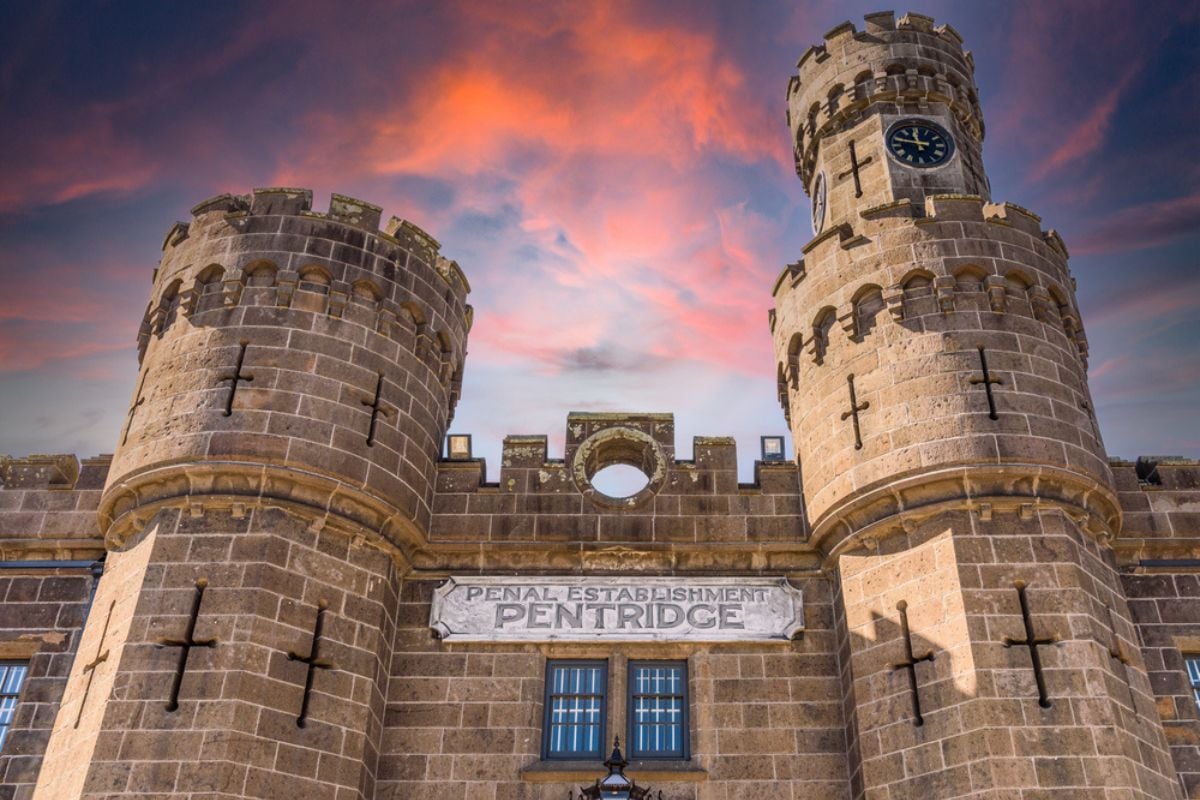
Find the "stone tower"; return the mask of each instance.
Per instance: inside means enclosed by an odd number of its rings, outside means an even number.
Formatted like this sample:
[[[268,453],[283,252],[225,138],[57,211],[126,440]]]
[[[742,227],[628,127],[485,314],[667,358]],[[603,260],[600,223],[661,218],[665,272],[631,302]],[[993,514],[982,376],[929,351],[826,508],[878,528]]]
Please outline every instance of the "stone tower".
[[[196,206],[191,223],[178,223],[168,234],[139,341],[141,371],[100,505],[100,522],[110,552],[40,775],[36,798],[98,797],[125,785],[155,797],[372,797],[398,592],[395,559],[429,523],[438,454],[459,394],[471,308],[464,303],[469,287],[457,264],[438,256],[438,243],[414,225],[394,218],[380,231],[380,208],[335,194],[328,213],[314,213],[306,190],[261,189],[248,196],[222,195]]]
[[[1154,700],[1107,541],[1120,530],[1120,507],[1092,413],[1086,378],[1086,347],[1062,240],[1031,212],[1009,203],[992,204],[981,158],[984,129],[970,59],[956,30],[921,15],[868,15],[864,31],[844,22],[802,55],[786,93],[798,173],[813,201],[814,237],[776,282],[771,322],[778,361],[779,390],[800,459],[812,541],[837,579],[852,790],[854,797],[1008,797],[1017,788],[1041,790],[1056,797],[1091,797],[1100,785],[1125,797],[1178,798],[1165,738],[1155,720]]]

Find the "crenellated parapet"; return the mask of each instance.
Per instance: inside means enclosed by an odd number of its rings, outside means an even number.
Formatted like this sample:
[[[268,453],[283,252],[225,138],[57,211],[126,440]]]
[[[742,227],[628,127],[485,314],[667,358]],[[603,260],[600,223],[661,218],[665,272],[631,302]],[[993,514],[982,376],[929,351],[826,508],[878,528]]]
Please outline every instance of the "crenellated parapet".
[[[558,543],[569,557],[576,547],[599,549],[615,546],[641,549],[670,547],[678,565],[690,558],[722,563],[714,551],[728,549],[729,564],[738,569],[752,568],[755,547],[797,550],[806,538],[797,467],[794,462],[756,462],[754,484],[738,484],[736,443],[729,437],[694,437],[692,460],[675,458],[674,421],[671,414],[571,413],[568,418],[563,458],[550,458],[546,436],[508,436],[504,441],[498,482],[488,485],[482,460],[440,462],[431,538],[433,544],[464,542],[526,547]],[[634,465],[646,475],[647,486],[629,497],[609,497],[591,483],[596,473],[614,464]]]
[[[1086,511],[1096,532],[1111,537],[1119,527],[1120,512],[1107,487],[1111,480],[1087,384],[1087,345],[1063,241],[1030,210],[962,193],[929,195],[919,204],[902,199],[863,208],[855,222],[831,226],[803,247],[803,262],[785,267],[774,289],[773,335],[778,356],[778,392],[797,444],[815,542],[830,534],[834,520],[856,519],[850,505],[863,501],[871,510],[854,524],[867,525],[874,515],[913,505],[914,490],[935,504],[985,490],[981,471],[974,473],[974,489],[952,478],[938,491],[930,491],[931,471],[990,464],[997,472],[989,493],[1007,493],[1004,464],[1049,471],[1031,494]],[[900,492],[881,505],[864,499],[875,492]]]
[[[829,344],[828,335],[838,331],[859,342],[875,324],[888,321],[898,323],[935,313],[945,316],[957,311],[1020,315],[1048,326],[1046,333],[1065,338],[1074,346],[1086,368],[1087,342],[1074,295],[1074,280],[1069,269],[1067,249],[1056,231],[1042,229],[1039,216],[1013,203],[989,203],[976,195],[933,195],[920,207],[904,199],[864,210],[858,226],[844,224],[830,229],[804,246],[804,260],[786,266],[775,283],[773,295],[779,303],[796,293],[811,310],[811,322],[792,333],[786,347],[789,355],[806,355],[818,362]],[[781,376],[795,380],[796,363],[780,364]],[[950,240],[963,238],[964,231],[971,242],[969,247],[949,247]],[[871,269],[879,263],[880,250],[888,253],[887,269]],[[779,311],[771,310],[771,333],[778,329]],[[855,273],[858,279],[842,280],[847,273]],[[822,266],[810,276],[809,264]]]
[[[471,288],[457,263],[439,255],[440,243],[413,223],[394,217],[380,230],[380,207],[334,193],[327,213],[313,212],[309,189],[256,189],[251,195],[220,195],[194,206],[192,223],[176,223],[165,241],[163,263],[155,273],[154,291],[139,333],[139,359],[143,361],[152,338],[162,338],[176,322],[202,312],[248,305],[289,308],[298,303],[300,308],[338,318],[347,318],[403,344],[452,383],[452,407],[460,395],[464,339],[474,315],[464,299]],[[196,247],[192,240],[199,236],[213,240],[208,246]]]
[[[1134,460],[1112,459],[1111,464],[1117,492],[1124,514],[1122,532],[1113,545],[1119,563],[1125,568],[1149,570],[1177,568],[1200,558],[1200,461],[1176,456],[1143,456]]]
[[[100,558],[104,552],[104,544],[96,520],[96,510],[109,465],[110,457],[102,456],[80,459],[72,454],[34,454],[19,457],[0,455],[0,561],[70,561]]]
[[[223,194],[196,205],[189,223],[177,223],[168,234],[139,337],[140,374],[116,454],[100,516],[116,543],[159,505],[204,495],[234,508],[250,497],[274,500],[303,514],[345,521],[397,541],[420,536],[428,527],[438,452],[461,392],[468,333],[474,316],[466,300],[470,287],[458,264],[441,256],[439,242],[413,223],[394,217],[381,227],[380,207],[335,193],[326,212],[313,212],[310,190],[269,187],[244,195]]]

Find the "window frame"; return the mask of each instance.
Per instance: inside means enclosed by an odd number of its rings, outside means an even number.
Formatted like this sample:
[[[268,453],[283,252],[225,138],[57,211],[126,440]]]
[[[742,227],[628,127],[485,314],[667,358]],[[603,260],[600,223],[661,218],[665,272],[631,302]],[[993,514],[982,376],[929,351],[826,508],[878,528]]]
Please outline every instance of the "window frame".
[[[1200,653],[1192,652],[1182,652],[1184,672],[1186,680],[1198,713],[1200,713]]]
[[[0,753],[2,753],[16,718],[17,708],[20,701],[20,696],[29,678],[29,661],[12,659],[0,659],[0,668],[6,668],[17,667],[23,670],[15,692],[0,692],[0,702],[8,698],[12,698],[12,718],[6,723],[0,722]],[[0,690],[4,685],[0,683]]]
[[[629,760],[650,761],[682,761],[690,759],[690,673],[687,659],[631,659],[627,662],[626,681],[626,753]],[[636,746],[637,739],[635,733],[637,725],[635,710],[635,698],[639,696],[636,691],[635,670],[646,666],[677,667],[682,671],[679,697],[681,701],[680,740],[679,751],[669,752],[648,753],[639,751]]]
[[[543,703],[543,718],[541,752],[543,760],[552,761],[574,761],[600,759],[605,758],[605,752],[608,722],[609,671],[607,659],[547,659],[544,680]],[[553,729],[552,718],[554,692],[552,676],[557,667],[596,667],[600,668],[599,687],[599,727],[598,748],[591,752],[578,751],[566,752],[554,752],[550,745],[551,733]]]

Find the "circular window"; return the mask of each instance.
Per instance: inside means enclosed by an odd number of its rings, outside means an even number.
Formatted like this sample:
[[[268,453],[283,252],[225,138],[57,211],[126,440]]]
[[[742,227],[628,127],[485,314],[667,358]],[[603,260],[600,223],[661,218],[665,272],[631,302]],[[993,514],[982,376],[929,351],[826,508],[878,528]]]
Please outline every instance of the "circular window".
[[[639,468],[631,465],[623,464],[613,464],[600,469],[592,476],[591,485],[600,492],[612,498],[625,499],[633,496],[647,487],[649,483],[649,477]]]
[[[620,509],[634,508],[649,500],[664,482],[666,475],[666,460],[660,447],[648,434],[632,428],[614,427],[598,431],[581,443],[573,458],[572,469],[576,484],[587,498],[599,505]]]

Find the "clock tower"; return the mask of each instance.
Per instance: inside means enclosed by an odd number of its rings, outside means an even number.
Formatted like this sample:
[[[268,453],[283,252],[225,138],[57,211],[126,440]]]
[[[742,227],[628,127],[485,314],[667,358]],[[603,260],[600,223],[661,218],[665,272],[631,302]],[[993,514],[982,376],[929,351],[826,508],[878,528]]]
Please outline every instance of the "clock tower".
[[[842,682],[855,797],[1092,797],[1098,784],[1127,797],[1180,797],[1111,551],[1102,545],[1120,532],[1121,514],[1087,388],[1087,348],[1063,241],[1032,212],[1010,203],[993,203],[982,161],[984,128],[970,56],[956,30],[920,15],[868,15],[863,31],[847,21],[802,55],[786,90],[797,172],[813,200],[813,237],[776,281],[771,322],[778,362],[779,393],[801,464],[811,540],[834,580],[843,654]]]
[[[973,74],[974,64],[955,31],[944,25],[928,44],[839,48],[838,43],[880,44],[889,33],[895,35],[894,17],[890,12],[868,16],[863,33],[847,22],[827,34],[831,47],[810,47],[799,60],[800,75],[789,81],[787,117],[793,136],[797,172],[814,202],[814,233],[852,220],[858,210],[905,199],[920,203],[930,194],[968,194],[990,200],[990,190],[982,163],[983,124]],[[933,21],[911,13],[904,18],[912,32]]]

